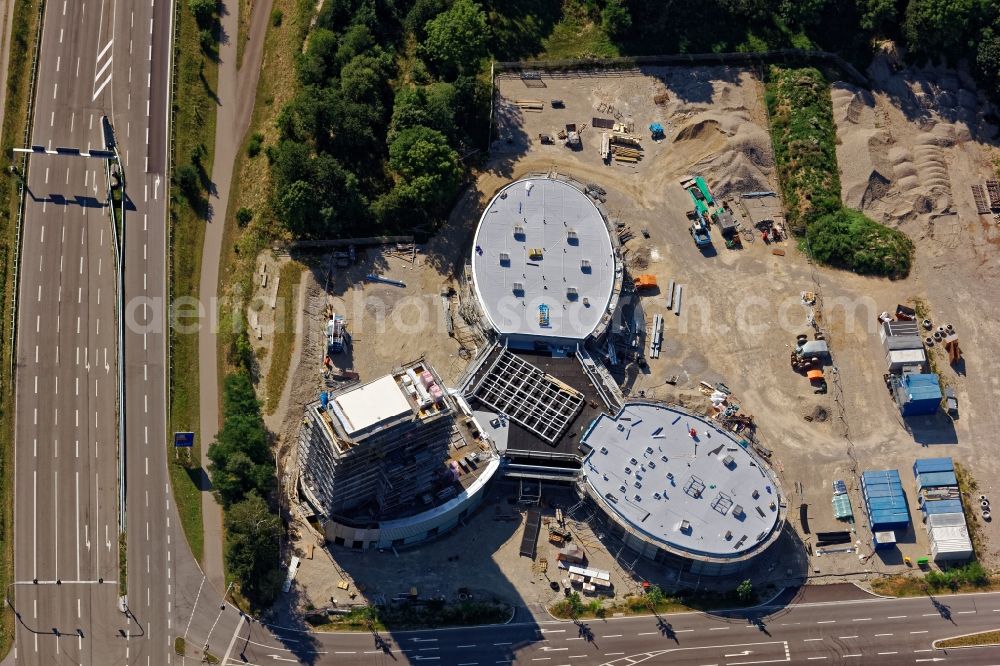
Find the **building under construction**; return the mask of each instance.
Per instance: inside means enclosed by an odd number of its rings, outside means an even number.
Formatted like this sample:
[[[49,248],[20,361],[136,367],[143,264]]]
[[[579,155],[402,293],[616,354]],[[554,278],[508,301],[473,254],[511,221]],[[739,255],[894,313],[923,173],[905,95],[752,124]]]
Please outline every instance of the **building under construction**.
[[[371,382],[326,394],[307,406],[299,444],[299,488],[325,527],[328,540],[356,548],[399,546],[422,541],[448,529],[479,501],[480,491],[494,474],[499,463],[489,447],[479,442],[477,427],[462,399],[449,395],[435,371],[419,360]]]

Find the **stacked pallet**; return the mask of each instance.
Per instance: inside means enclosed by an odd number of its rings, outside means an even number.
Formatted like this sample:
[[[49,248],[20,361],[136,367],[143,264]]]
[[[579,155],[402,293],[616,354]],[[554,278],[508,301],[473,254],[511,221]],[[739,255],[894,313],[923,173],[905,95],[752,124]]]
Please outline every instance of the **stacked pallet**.
[[[971,186],[972,191],[977,211],[978,214],[983,215],[991,213],[986,201],[986,197],[982,185],[976,184]]]
[[[616,161],[630,163],[637,163],[642,157],[642,150],[619,145],[611,145],[611,151],[613,156]]]
[[[996,180],[986,180],[986,188],[989,196],[990,206],[993,210],[1000,210],[1000,183]]]

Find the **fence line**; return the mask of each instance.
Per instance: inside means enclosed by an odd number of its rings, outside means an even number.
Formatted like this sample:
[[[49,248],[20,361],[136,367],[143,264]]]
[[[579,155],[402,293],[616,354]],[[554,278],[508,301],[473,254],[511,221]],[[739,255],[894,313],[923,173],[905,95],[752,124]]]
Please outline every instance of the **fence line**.
[[[16,348],[17,330],[17,319],[20,275],[19,269],[25,199],[26,184],[28,176],[28,154],[24,153],[21,159],[21,172],[19,182],[19,201],[15,224],[14,265],[14,274],[11,297],[12,301],[10,344],[10,362],[9,377],[14,381],[17,356]],[[38,63],[46,2],[42,0],[39,5],[35,39],[32,57],[23,145],[28,147],[33,123],[34,100]]]
[[[760,52],[730,53],[670,54],[642,56],[632,56],[597,59],[533,60],[521,61],[499,61],[493,63],[493,71],[501,76],[506,72],[517,73],[533,70],[543,70],[550,76],[571,76],[576,69],[594,77],[594,70],[618,70],[638,72],[640,66],[665,65],[757,65],[769,62],[787,62],[791,61],[820,62],[834,66],[843,71],[853,82],[863,86],[868,86],[868,79],[846,60],[837,54],[825,51],[793,49],[782,49]],[[607,75],[615,75],[614,71]]]

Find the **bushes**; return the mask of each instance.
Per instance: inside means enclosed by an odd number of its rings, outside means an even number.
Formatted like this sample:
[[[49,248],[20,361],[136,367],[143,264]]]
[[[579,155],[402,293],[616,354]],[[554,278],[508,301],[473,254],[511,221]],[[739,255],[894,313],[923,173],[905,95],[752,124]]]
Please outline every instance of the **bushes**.
[[[837,174],[835,143],[835,129],[828,83],[820,72],[814,68],[794,69],[782,69],[772,66],[766,96],[771,119],[772,139],[790,227],[796,234],[803,234],[809,223],[820,216],[837,211],[841,207],[839,178]]]
[[[990,582],[989,575],[978,561],[973,561],[963,566],[939,572],[935,571],[928,572],[924,578],[931,593],[947,589],[955,592],[961,588],[975,588],[986,587]]]
[[[905,276],[909,272],[913,247],[909,238],[897,230],[888,228],[873,221],[860,212],[845,207],[836,212],[825,215],[809,225],[806,236],[809,250],[814,258],[826,264],[855,271],[859,273],[894,277]]]
[[[232,505],[242,501],[253,492],[262,497],[268,497],[274,486],[274,467],[265,426],[261,414],[260,406],[249,376],[245,371],[229,374],[225,380],[223,400],[223,423],[214,443],[210,447],[208,453],[212,483],[224,507],[228,508]]]
[[[828,84],[822,74],[814,68],[784,69],[771,67],[766,97],[771,120],[772,138],[789,227],[795,234],[806,237],[809,253],[820,262],[859,273],[899,278],[908,275],[913,249],[912,242],[902,233],[879,224],[857,211],[843,208],[835,148],[836,133]]]

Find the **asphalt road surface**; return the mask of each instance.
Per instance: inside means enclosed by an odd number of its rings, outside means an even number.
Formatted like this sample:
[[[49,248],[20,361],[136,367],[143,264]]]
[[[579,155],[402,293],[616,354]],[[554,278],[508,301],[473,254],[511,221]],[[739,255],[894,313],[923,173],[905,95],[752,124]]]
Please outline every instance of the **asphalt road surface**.
[[[372,634],[306,634],[271,628],[270,636],[258,625],[246,624],[226,656],[226,664],[276,665],[286,663],[344,664],[422,664],[426,666],[483,666],[509,663],[539,666],[630,665],[634,663],[733,666],[774,663],[837,664],[1000,664],[1000,650],[989,648],[970,650],[935,650],[931,645],[934,639],[1000,627],[1000,593],[938,598],[878,599],[806,604],[766,610],[757,615],[723,617],[696,612],[653,617],[615,618],[574,623],[519,624],[510,626],[383,634],[381,647]]]
[[[125,663],[152,666],[170,663],[174,631],[175,560],[178,549],[187,550],[171,499],[167,466],[166,380],[167,204],[169,199],[168,152],[168,101],[172,7],[170,0],[118,0],[115,5],[115,73],[111,84],[110,110],[126,175],[129,205],[126,211],[124,267],[124,428],[126,447],[126,502],[127,510],[128,614],[125,642]]]
[[[15,661],[26,664],[87,664],[168,663],[169,651],[171,551],[165,453],[164,347],[166,136],[170,3],[152,0],[49,0],[45,9],[31,141],[49,148],[104,149],[103,115],[113,120],[127,178],[130,203],[126,220],[125,287],[125,404],[119,405],[117,323],[118,280],[114,233],[107,203],[107,172],[104,160],[34,154],[30,164],[20,269],[16,390],[15,461],[15,585],[8,592],[17,613]],[[119,407],[126,426],[128,493],[129,614],[120,611],[118,588],[119,513],[118,428]]]
[[[118,631],[125,626],[124,617],[116,611],[118,568],[117,418],[116,273],[113,229],[107,206],[107,177],[104,161],[74,157],[40,155],[31,157],[23,228],[18,321],[15,445],[15,580],[13,596],[17,616],[16,657],[24,664],[100,663],[125,651]],[[108,91],[94,82],[100,55],[111,34],[111,1],[47,2],[38,72],[32,143],[50,147],[103,148],[102,116]]]

